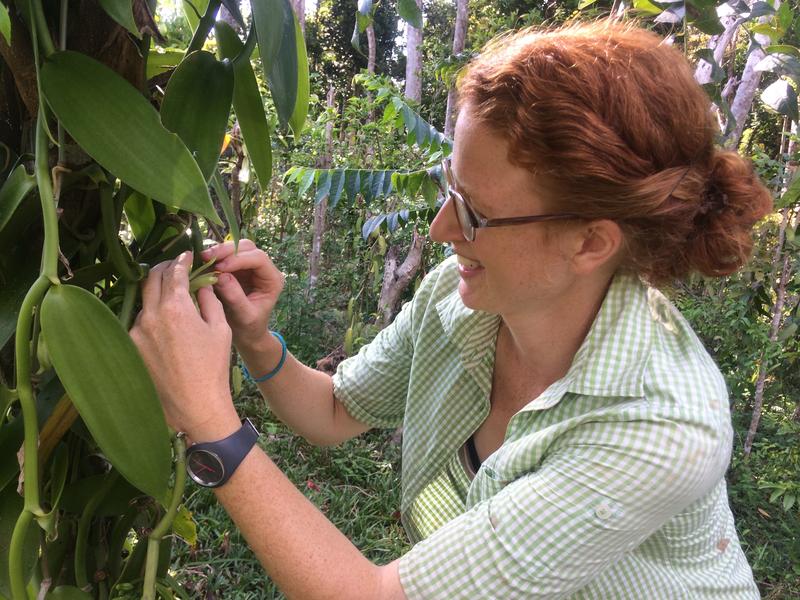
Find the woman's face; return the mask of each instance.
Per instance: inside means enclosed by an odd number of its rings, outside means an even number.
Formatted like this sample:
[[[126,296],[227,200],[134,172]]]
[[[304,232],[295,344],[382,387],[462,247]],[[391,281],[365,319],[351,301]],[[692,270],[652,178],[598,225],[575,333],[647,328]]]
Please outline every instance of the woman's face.
[[[545,223],[535,223],[478,229],[473,242],[464,241],[452,201],[448,200],[437,215],[429,231],[433,240],[451,244],[459,259],[459,293],[466,306],[508,317],[552,308],[573,280],[569,257],[576,240],[571,227],[558,227],[564,234],[546,236]],[[545,205],[532,174],[508,161],[508,144],[502,137],[472,117],[466,106],[460,114],[456,127],[451,169],[455,187],[479,213],[490,219],[544,214],[559,211]]]

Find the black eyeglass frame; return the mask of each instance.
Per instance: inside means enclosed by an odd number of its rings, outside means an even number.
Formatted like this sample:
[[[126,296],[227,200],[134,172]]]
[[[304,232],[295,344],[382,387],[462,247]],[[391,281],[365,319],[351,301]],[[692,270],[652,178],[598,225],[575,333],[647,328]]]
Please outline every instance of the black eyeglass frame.
[[[461,227],[462,234],[467,242],[474,242],[476,230],[482,228],[506,226],[556,220],[583,219],[580,215],[572,213],[558,213],[513,217],[489,219],[480,214],[475,208],[471,206],[466,197],[462,193],[455,189],[451,183],[453,178],[450,168],[450,160],[448,159],[442,162],[442,171],[444,175],[445,191],[447,197],[453,199],[455,206],[457,219]],[[467,219],[466,223],[462,218]]]

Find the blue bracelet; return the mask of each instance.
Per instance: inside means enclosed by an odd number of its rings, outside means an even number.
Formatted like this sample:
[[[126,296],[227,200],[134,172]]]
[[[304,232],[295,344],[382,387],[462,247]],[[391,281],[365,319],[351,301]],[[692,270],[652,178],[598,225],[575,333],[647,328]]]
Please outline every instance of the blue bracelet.
[[[279,362],[275,368],[263,376],[257,378],[253,378],[244,364],[242,364],[243,375],[247,378],[257,383],[260,383],[268,380],[275,376],[281,369],[285,362],[287,354],[287,347],[284,338],[278,332],[270,331],[271,334],[280,341],[282,348],[282,353]]]

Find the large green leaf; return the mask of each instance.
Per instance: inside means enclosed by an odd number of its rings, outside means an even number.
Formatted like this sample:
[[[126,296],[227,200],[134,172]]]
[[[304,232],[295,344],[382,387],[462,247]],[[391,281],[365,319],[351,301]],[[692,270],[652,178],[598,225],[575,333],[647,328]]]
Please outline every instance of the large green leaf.
[[[185,17],[193,33],[196,30],[200,19],[205,12],[208,6],[209,0],[182,0],[182,5]]]
[[[234,82],[233,105],[250,159],[262,188],[266,188],[269,184],[272,174],[272,155],[268,124],[261,96],[256,78],[249,60],[241,60],[234,68]],[[216,22],[215,33],[221,57],[231,60],[242,51],[244,46],[230,26],[223,22]]]
[[[156,219],[154,207],[152,201],[138,192],[134,192],[129,195],[125,201],[124,206],[125,213],[135,239],[141,244],[151,230],[155,223]]]
[[[8,10],[4,4],[0,2],[0,33],[5,39],[7,44],[10,46],[11,42],[11,24],[9,15]]]
[[[309,96],[309,66],[306,47],[303,32],[295,15],[294,19],[295,29],[295,41],[297,57],[297,89],[295,105],[289,123],[295,138],[299,137],[305,125],[308,112]]]
[[[111,311],[95,296],[84,289],[68,285],[57,285],[49,290],[42,304],[41,324],[47,340],[52,362],[61,381],[87,427],[107,458],[131,484],[162,502],[167,501],[171,462],[170,440],[163,412],[154,386],[142,359],[128,334]]]
[[[28,174],[23,165],[19,165],[12,172],[4,182],[0,188],[0,231],[4,228],[21,202],[30,191],[37,186],[34,176]]]
[[[41,71],[42,88],[48,103],[71,136],[99,163],[136,190],[164,204],[197,213],[222,224],[214,210],[203,175],[189,151],[178,136],[166,130],[161,123],[157,112],[143,96],[119,75],[97,61],[77,52],[61,51],[53,54],[46,59]]]
[[[233,207],[232,201],[228,193],[219,171],[216,171],[212,178],[212,184],[219,202],[222,207],[224,215],[228,223],[229,232],[234,242],[235,248],[238,251],[238,245],[241,235],[240,228]]]
[[[399,16],[412,26],[418,29],[421,29],[423,25],[422,12],[415,0],[398,0],[397,9]]]
[[[226,128],[232,100],[234,81],[233,69],[230,64],[217,61],[213,55],[204,51],[196,51],[187,56],[173,73],[167,86],[161,108],[161,119],[164,126],[179,136],[193,154],[206,181],[211,177],[217,164]]]
[[[277,57],[281,43],[287,8],[291,13],[291,7],[283,0],[250,0],[253,23],[256,29],[263,71],[265,76],[269,76],[274,62]]]
[[[298,95],[298,51],[296,37],[296,18],[288,0],[281,0],[284,5],[280,47],[267,77],[269,87],[281,125],[286,126],[295,113]]]
[[[171,48],[160,52],[153,48],[147,55],[146,78],[149,79],[176,67],[183,59],[185,55],[184,50],[180,49]]]
[[[11,597],[8,568],[9,548],[12,535],[18,516],[22,512],[24,503],[22,497],[16,492],[16,486],[9,486],[0,493],[0,566],[0,594],[6,597]],[[37,557],[39,536],[38,535],[39,527],[31,524],[28,528],[23,545],[23,565],[26,581],[32,576]]]
[[[100,4],[106,13],[119,24],[135,36],[140,39],[142,36],[135,22],[132,10],[132,0],[99,0]]]

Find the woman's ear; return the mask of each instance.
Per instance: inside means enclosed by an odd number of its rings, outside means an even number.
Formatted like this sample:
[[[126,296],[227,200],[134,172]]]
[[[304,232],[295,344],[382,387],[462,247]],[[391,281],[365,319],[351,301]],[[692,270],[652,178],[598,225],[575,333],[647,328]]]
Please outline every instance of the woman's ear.
[[[576,273],[581,274],[590,274],[604,267],[611,267],[612,272],[618,266],[624,237],[621,229],[617,223],[607,219],[592,221],[585,225],[577,232],[571,260]]]

